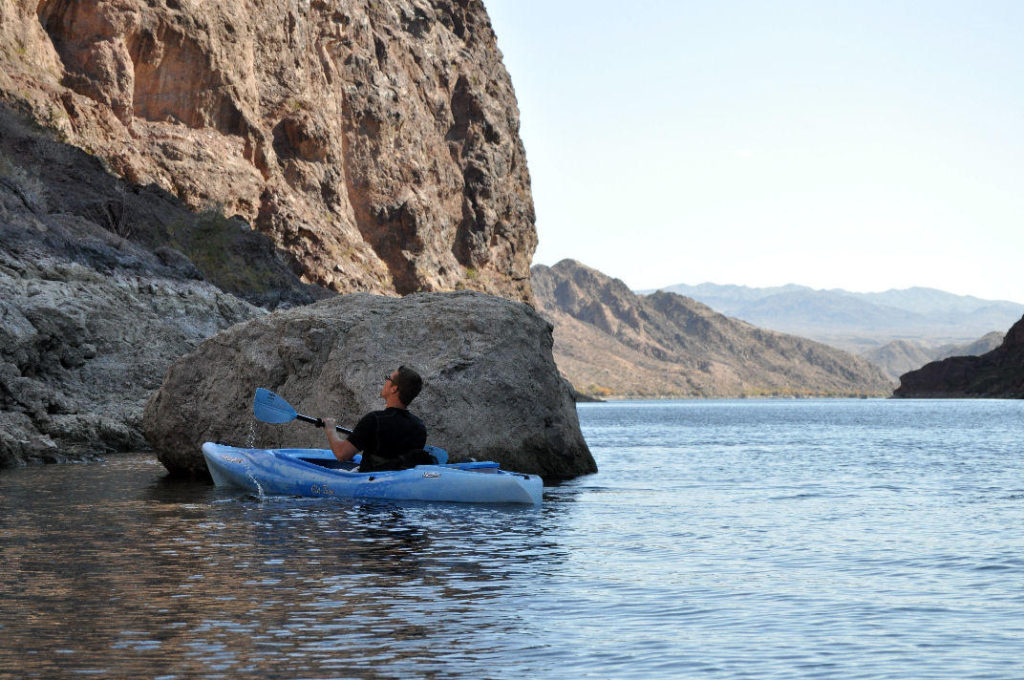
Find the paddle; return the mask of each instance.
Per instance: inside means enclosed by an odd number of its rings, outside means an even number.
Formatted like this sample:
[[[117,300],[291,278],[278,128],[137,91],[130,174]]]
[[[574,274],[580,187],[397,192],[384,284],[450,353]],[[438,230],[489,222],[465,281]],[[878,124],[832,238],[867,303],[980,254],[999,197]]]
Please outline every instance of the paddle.
[[[298,414],[290,404],[278,395],[264,388],[257,388],[253,403],[253,409],[255,417],[262,422],[277,424],[287,423],[297,419],[323,428],[324,424],[323,419]],[[351,435],[352,430],[336,425],[336,430]]]

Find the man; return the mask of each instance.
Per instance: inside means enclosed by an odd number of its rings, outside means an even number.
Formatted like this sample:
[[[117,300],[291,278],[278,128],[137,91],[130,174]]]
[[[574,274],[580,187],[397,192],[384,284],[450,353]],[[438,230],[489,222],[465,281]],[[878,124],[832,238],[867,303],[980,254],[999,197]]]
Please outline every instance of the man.
[[[343,440],[338,437],[334,418],[324,418],[325,431],[332,451],[339,461],[349,461],[357,452],[362,451],[362,461],[359,467],[360,472],[402,469],[423,463],[431,462],[423,449],[426,442],[426,428],[420,419],[408,411],[408,406],[419,393],[422,387],[422,379],[413,369],[401,366],[386,377],[380,395],[385,401],[385,409],[369,413],[362,418],[347,439]]]

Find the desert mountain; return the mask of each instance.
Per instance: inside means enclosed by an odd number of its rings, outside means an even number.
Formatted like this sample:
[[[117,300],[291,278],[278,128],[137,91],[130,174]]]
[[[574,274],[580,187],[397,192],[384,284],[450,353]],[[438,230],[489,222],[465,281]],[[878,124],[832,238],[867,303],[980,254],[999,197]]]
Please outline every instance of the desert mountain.
[[[1003,342],[1004,334],[996,330],[971,343],[933,347],[917,342],[905,340],[895,340],[881,347],[866,351],[861,355],[877,365],[890,377],[895,381],[903,374],[921,367],[930,362],[956,356],[974,356],[984,354],[996,348]]]
[[[564,260],[551,267],[533,266],[533,290],[539,311],[554,324],[555,361],[578,390],[586,394],[646,397],[726,397],[783,395],[815,396],[888,395],[893,386],[878,368],[863,359],[811,340],[762,329],[718,313],[700,302],[672,293],[660,292],[645,296],[635,294],[622,282],[571,260]]]
[[[994,398],[1024,398],[1024,317],[1009,329],[1000,347],[979,356],[958,356],[930,363],[920,369],[901,375],[901,383],[893,396],[902,397],[929,398],[987,397]]]
[[[387,294],[466,288],[529,301],[529,268],[536,242],[533,206],[515,96],[483,3],[454,0],[341,0],[337,2],[201,2],[0,0],[0,97],[69,144],[89,152],[134,186],[155,185],[197,211],[209,209],[244,220],[281,250],[303,281],[340,292],[367,291]]]
[[[970,296],[960,296],[929,288],[914,288],[876,293],[854,293],[841,290],[818,290],[796,285],[762,288],[704,283],[696,286],[681,284],[666,286],[663,290],[691,297],[719,311],[762,327],[812,338],[857,353],[862,353],[879,348],[894,340],[907,340],[939,351],[942,345],[970,343],[990,332],[1006,329],[1024,313],[1024,305],[1013,302],[986,300]]]

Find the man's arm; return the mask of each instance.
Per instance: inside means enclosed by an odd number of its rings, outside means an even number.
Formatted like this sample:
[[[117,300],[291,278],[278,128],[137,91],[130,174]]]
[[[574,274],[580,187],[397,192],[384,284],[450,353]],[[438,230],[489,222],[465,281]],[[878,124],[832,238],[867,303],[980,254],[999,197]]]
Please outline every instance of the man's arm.
[[[332,418],[323,418],[324,427],[331,450],[337,459],[344,462],[350,460],[358,451],[354,445],[346,439],[340,439],[335,428],[337,422]]]

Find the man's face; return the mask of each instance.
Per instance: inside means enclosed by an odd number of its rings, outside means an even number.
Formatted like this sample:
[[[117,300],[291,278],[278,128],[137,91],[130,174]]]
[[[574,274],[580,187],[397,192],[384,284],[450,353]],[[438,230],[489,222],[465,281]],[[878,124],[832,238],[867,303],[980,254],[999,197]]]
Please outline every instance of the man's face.
[[[397,377],[399,371],[395,370],[386,378],[381,390],[380,395],[382,398],[387,399],[390,394],[397,393],[397,386],[394,381]]]

